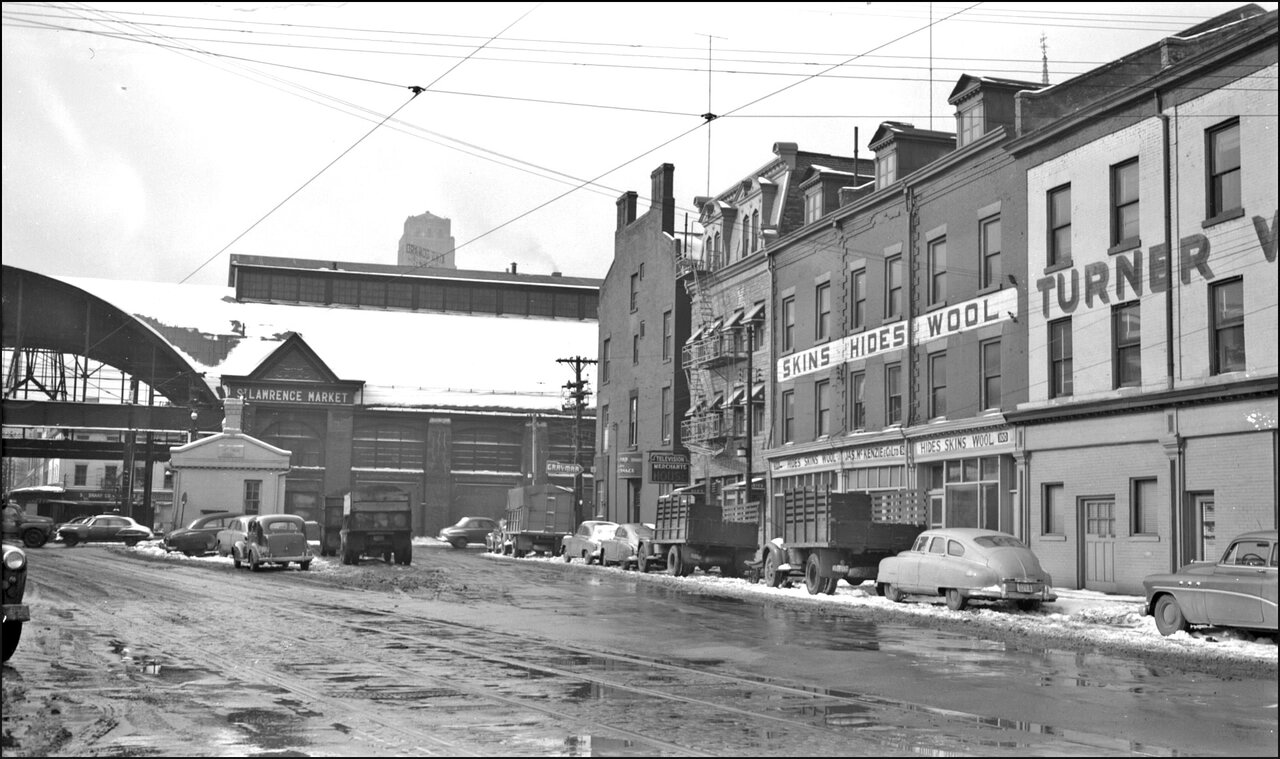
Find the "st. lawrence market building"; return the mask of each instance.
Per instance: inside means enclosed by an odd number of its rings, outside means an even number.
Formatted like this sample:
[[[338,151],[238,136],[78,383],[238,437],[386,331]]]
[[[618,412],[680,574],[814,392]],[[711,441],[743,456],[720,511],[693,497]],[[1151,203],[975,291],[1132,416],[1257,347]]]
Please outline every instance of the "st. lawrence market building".
[[[195,373],[223,396],[246,400],[242,432],[291,453],[282,510],[321,521],[325,502],[359,487],[388,484],[410,495],[415,535],[431,535],[464,516],[502,517],[509,488],[547,482],[571,488],[594,446],[594,411],[586,408],[580,426],[567,402],[565,385],[576,378],[571,368],[557,359],[592,355],[596,342],[599,280],[548,274],[474,271],[253,256],[232,256],[228,287],[69,278],[65,280],[139,317],[188,358]],[[593,498],[590,473],[581,478],[585,502]],[[240,494],[227,494],[226,509],[241,510]]]

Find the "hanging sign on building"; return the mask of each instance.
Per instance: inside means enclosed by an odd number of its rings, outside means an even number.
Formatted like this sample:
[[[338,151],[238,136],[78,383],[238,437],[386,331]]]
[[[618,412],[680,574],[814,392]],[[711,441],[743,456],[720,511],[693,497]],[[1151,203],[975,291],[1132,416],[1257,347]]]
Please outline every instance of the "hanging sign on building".
[[[690,482],[689,475],[689,459],[688,454],[664,452],[649,452],[650,483],[659,483],[686,484]]]
[[[638,478],[642,477],[643,469],[643,454],[636,452],[622,452],[617,454],[616,476],[620,478]]]
[[[909,343],[917,346],[933,340],[1007,320],[1017,312],[1017,291],[1011,287],[919,316],[912,320],[910,332],[906,320],[885,325],[794,353],[778,360],[776,369],[777,381],[785,382],[841,364],[901,350]]]
[[[546,472],[550,475],[574,475],[582,473],[583,469],[581,465],[571,462],[562,462],[549,459],[546,463]]]

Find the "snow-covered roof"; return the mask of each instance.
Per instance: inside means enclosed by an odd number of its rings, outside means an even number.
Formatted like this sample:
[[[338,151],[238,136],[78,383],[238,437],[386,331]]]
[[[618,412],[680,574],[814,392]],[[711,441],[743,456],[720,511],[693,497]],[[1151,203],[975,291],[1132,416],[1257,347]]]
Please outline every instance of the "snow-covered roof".
[[[218,338],[233,345],[223,358],[197,357],[177,340],[168,339],[214,389],[222,376],[247,376],[292,333],[297,333],[341,380],[364,381],[364,406],[544,410],[562,410],[562,385],[574,378],[570,369],[555,360],[577,355],[596,355],[598,327],[596,321],[511,317],[236,301],[231,287],[66,277],[57,277],[152,325],[193,331],[211,340]]]

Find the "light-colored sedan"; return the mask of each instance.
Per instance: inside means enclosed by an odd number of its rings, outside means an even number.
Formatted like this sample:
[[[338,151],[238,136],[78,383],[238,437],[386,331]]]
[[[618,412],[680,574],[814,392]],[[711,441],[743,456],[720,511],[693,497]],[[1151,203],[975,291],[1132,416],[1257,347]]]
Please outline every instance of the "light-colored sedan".
[[[1199,625],[1238,628],[1273,634],[1277,631],[1277,576],[1279,564],[1277,530],[1265,530],[1245,533],[1236,537],[1217,562],[1192,562],[1174,573],[1160,573],[1147,576],[1143,582],[1146,603],[1145,612],[1153,616],[1159,633],[1166,636]]]
[[[613,536],[618,526],[615,522],[603,520],[588,520],[582,522],[574,533],[563,537],[561,555],[566,564],[577,558],[582,559],[587,565],[600,560],[600,542]]]
[[[219,556],[231,556],[235,561],[240,561],[243,557],[236,553],[236,546],[243,544],[250,523],[255,517],[251,515],[243,515],[235,518],[216,533],[216,551]],[[236,567],[240,567],[237,562]]]
[[[953,610],[962,610],[971,598],[1014,602],[1023,610],[1037,610],[1042,603],[1056,600],[1050,575],[1042,569],[1038,559],[1030,549],[1014,536],[1001,532],[977,528],[942,528],[927,530],[919,535],[911,549],[880,561],[876,583],[877,592],[896,602],[902,601],[906,595],[944,596],[948,607]]]
[[[639,551],[643,544],[652,541],[654,534],[654,526],[650,524],[634,523],[624,523],[618,525],[613,535],[601,542],[601,561],[604,566],[619,565],[625,569],[634,566],[642,571],[648,571],[648,558],[646,557],[644,566],[639,565]]]

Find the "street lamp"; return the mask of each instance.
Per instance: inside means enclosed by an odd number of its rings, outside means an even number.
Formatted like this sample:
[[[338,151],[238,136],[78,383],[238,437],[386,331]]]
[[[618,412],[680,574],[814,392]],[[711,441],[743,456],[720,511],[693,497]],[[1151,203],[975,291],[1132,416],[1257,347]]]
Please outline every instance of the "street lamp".
[[[190,412],[190,419],[191,425],[188,434],[188,443],[193,442],[197,432],[198,411],[194,409]]]

